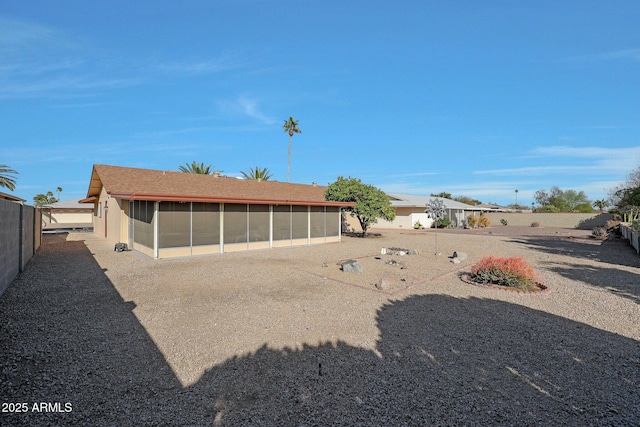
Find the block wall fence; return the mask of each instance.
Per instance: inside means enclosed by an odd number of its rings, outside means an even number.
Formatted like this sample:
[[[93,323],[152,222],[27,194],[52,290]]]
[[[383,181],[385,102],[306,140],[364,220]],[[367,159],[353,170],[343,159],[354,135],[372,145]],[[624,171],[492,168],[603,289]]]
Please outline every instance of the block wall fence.
[[[41,210],[34,207],[0,199],[0,296],[5,291],[24,268],[40,246],[42,238],[42,231]]]

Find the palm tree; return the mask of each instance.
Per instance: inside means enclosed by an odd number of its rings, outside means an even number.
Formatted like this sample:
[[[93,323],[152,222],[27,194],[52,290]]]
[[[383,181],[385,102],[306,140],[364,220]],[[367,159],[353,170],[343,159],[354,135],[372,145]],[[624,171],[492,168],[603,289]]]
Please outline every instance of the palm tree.
[[[18,174],[18,172],[5,165],[0,164],[0,187],[5,187],[12,191],[15,189],[16,183],[16,179],[10,175]]]
[[[250,167],[248,173],[243,171],[241,172],[245,179],[263,180],[269,180],[273,175],[268,168],[260,168],[256,166],[254,169]]]
[[[58,198],[58,202],[60,199],[60,193],[64,190],[60,187],[57,187],[56,191],[58,195],[57,200]]]
[[[601,199],[593,202],[592,206],[598,208],[600,211],[600,213],[604,213],[604,209],[609,205],[608,201],[605,199]]]
[[[185,163],[185,165],[179,166],[179,171],[186,173],[201,174],[210,175],[216,172],[222,172],[220,171],[214,171],[212,165],[206,165],[206,167],[204,163],[197,164],[194,160],[191,164]]]
[[[39,194],[33,197],[34,204],[37,206],[42,206],[51,204],[57,202],[58,200],[56,199],[51,191],[49,191],[45,194]]]
[[[284,121],[284,125],[283,126],[284,132],[289,134],[290,138],[289,140],[288,153],[287,179],[287,182],[289,182],[290,174],[290,162],[291,158],[292,138],[295,133],[301,133],[301,131],[298,127],[298,120],[296,120],[292,117],[288,118],[290,119]]]

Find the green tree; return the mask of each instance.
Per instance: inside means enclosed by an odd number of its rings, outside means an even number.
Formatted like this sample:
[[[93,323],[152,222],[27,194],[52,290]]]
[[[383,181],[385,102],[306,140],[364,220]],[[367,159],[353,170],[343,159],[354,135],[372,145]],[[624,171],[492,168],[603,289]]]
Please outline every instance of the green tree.
[[[640,166],[629,174],[625,183],[611,190],[609,194],[609,201],[623,217],[624,220],[630,222],[639,217],[640,217]]]
[[[441,192],[437,194],[431,193],[430,196],[433,197],[439,197],[448,199],[452,199],[452,197],[451,193],[443,192]]]
[[[197,163],[194,160],[191,164],[185,163],[185,165],[179,166],[179,171],[186,173],[201,174],[210,175],[216,172],[222,172],[220,171],[214,171],[212,165],[206,165],[203,163]]]
[[[569,189],[562,192],[562,198],[566,204],[569,212],[573,212],[580,205],[588,204],[590,207],[591,203],[586,194],[582,191],[577,191]]]
[[[288,118],[290,119],[284,121],[283,128],[284,132],[289,134],[288,157],[287,174],[286,179],[288,183],[290,179],[290,166],[291,156],[292,142],[292,138],[295,133],[301,133],[301,131],[298,127],[298,120],[296,120],[292,117]]]
[[[268,180],[273,176],[271,172],[268,168],[260,168],[256,166],[255,168],[249,168],[249,172],[241,171],[242,175],[247,179],[260,180],[264,180],[264,181]]]
[[[0,187],[5,187],[12,191],[15,189],[16,183],[16,178],[11,176],[19,173],[6,165],[0,164]]]
[[[550,205],[550,197],[548,193],[544,190],[542,189],[543,190],[539,190],[534,193],[534,198],[537,204],[541,206],[546,206]]]
[[[57,193],[57,199],[60,200],[60,195],[63,190],[62,187],[57,187],[56,191]]]
[[[575,212],[580,205],[580,212],[585,210],[584,204],[592,205],[586,194],[582,191],[571,190],[571,189],[564,191],[557,186],[553,186],[548,193],[544,190],[539,190],[534,193],[534,198],[540,206],[536,211],[538,212],[551,211],[556,211],[555,209],[551,210],[540,209],[540,207],[546,207],[550,206],[555,208],[560,212]]]
[[[325,193],[325,198],[329,201],[351,202],[356,203],[354,207],[345,208],[352,216],[357,218],[363,231],[362,236],[364,236],[371,225],[375,224],[379,217],[391,222],[395,217],[395,212],[387,195],[381,190],[371,185],[362,183],[360,179],[352,178],[344,178],[340,176],[337,181],[329,185]]]
[[[56,199],[51,191],[49,191],[45,194],[39,194],[33,197],[34,204],[37,206],[42,206],[51,204],[57,202],[58,200]]]
[[[609,206],[609,202],[605,199],[601,199],[593,202],[592,206],[595,208],[599,209],[600,214],[601,213],[604,213],[604,209]]]

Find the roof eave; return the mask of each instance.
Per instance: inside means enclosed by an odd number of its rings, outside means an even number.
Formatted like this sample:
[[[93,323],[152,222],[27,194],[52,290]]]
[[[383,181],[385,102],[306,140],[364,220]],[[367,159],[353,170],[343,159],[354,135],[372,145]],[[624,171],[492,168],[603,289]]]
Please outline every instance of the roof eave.
[[[155,194],[145,193],[126,193],[106,192],[112,197],[127,200],[167,201],[186,202],[230,203],[253,204],[293,205],[320,206],[351,207],[355,207],[355,203],[351,202],[317,201],[295,200],[269,199],[258,199],[238,198],[216,197],[207,196]]]

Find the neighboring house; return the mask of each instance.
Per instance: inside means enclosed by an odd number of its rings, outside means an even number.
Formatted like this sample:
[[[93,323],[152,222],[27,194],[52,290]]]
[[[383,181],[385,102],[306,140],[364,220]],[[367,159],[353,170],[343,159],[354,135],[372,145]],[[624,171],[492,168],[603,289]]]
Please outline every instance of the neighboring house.
[[[207,175],[103,165],[94,165],[85,203],[93,203],[93,219],[94,233],[114,243],[127,243],[129,248],[156,258],[163,258],[334,242],[341,241],[341,208],[355,204],[326,201],[324,194],[326,187],[270,181],[246,180],[215,175]]]
[[[49,231],[63,229],[87,229],[93,227],[93,207],[79,201],[82,199],[73,199],[75,200],[60,201],[52,204],[41,206],[42,212],[43,231]]]
[[[8,200],[9,201],[20,204],[24,204],[25,202],[25,200],[7,193],[0,192],[0,199]]]
[[[513,211],[510,209],[506,208],[499,205],[489,203],[487,204],[482,204],[476,205],[477,208],[481,208],[483,211],[488,212],[504,212]]]
[[[380,220],[371,228],[414,228],[414,224],[419,221],[421,225],[426,228],[430,228],[434,220],[425,212],[427,204],[433,199],[437,199],[442,201],[445,207],[446,215],[451,221],[451,227],[463,227],[466,217],[475,212],[479,214],[483,209],[446,198],[392,193],[387,193],[392,205],[396,212],[396,218],[392,221]]]

